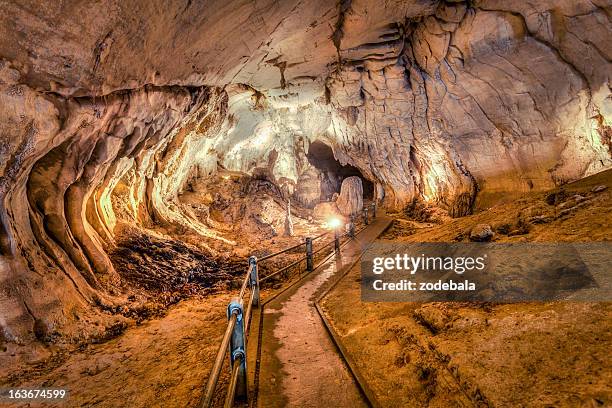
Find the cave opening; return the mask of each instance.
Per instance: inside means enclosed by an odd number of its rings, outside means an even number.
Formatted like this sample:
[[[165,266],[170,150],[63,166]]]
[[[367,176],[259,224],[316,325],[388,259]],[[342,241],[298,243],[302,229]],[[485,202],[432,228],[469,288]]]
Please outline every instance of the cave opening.
[[[374,199],[374,186],[372,182],[365,177],[357,167],[348,164],[343,166],[335,157],[332,148],[323,142],[315,141],[310,145],[307,157],[309,163],[317,169],[321,175],[321,201],[330,201],[334,193],[339,193],[343,180],[352,176],[357,176],[362,180],[363,190],[363,199]]]

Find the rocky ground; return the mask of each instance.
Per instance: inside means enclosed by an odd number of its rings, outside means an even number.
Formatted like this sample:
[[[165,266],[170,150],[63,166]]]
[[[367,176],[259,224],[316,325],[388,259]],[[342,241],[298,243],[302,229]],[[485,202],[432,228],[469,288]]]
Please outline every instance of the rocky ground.
[[[501,242],[539,241],[545,242],[572,241],[606,241],[612,238],[609,227],[611,223],[610,204],[612,194],[611,171],[605,171],[571,184],[545,192],[525,194],[520,199],[485,208],[470,216],[453,219],[436,209],[417,205],[408,207],[408,213],[396,213],[397,221],[383,238],[402,241],[425,242],[453,242],[468,241],[473,229],[478,225],[488,225],[494,234],[491,240]]]
[[[225,309],[231,295],[225,294],[203,297],[193,297],[165,310],[163,315],[129,327],[119,336],[98,344],[83,345],[70,353],[56,353],[50,358],[33,365],[22,371],[2,380],[3,386],[36,387],[60,387],[69,389],[69,399],[60,406],[76,407],[85,406],[110,407],[126,406],[133,407],[196,407],[203,389],[203,382],[212,366],[214,357],[226,325]],[[42,404],[6,404],[1,406],[46,406]]]
[[[364,303],[360,301],[360,270],[356,267],[323,302],[323,306],[376,396],[385,407],[418,406],[443,407],[474,403],[481,406],[596,407],[612,405],[612,368],[609,361],[609,350],[612,343],[612,308],[610,303],[572,303],[568,302],[505,304],[433,303]],[[611,240],[612,172],[605,172],[545,193],[527,195],[523,199],[485,209],[472,216],[450,220],[438,211],[422,206],[409,207],[406,214],[399,214],[394,226],[382,238],[414,242],[452,242],[469,240],[475,226],[493,231],[492,240],[499,242],[534,241],[606,241]]]

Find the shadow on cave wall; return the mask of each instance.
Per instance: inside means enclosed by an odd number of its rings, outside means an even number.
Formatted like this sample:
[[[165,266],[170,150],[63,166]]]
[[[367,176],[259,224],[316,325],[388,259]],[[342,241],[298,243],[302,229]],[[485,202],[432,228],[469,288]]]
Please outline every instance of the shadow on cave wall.
[[[365,199],[372,199],[374,196],[374,187],[373,183],[364,177],[358,168],[351,165],[342,165],[334,156],[332,149],[326,144],[319,141],[315,141],[310,145],[307,157],[309,163],[315,167],[321,174],[321,201],[329,201],[332,197],[334,193],[339,193],[342,182],[346,177],[357,176],[361,178],[363,185]]]

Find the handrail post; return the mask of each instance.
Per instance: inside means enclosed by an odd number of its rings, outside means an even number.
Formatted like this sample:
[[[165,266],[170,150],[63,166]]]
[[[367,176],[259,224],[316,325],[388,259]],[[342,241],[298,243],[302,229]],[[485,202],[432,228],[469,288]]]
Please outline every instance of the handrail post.
[[[367,225],[369,224],[368,213],[368,208],[364,206],[363,211],[364,224]]]
[[[305,240],[306,250],[306,268],[307,272],[312,272],[313,270],[313,253],[312,238],[308,236]]]
[[[340,250],[340,232],[339,228],[335,228],[334,231],[334,246],[335,252],[339,252]]]
[[[236,388],[236,395],[241,398],[246,400],[247,396],[246,365],[246,353],[245,342],[244,323],[243,304],[241,299],[236,298],[232,300],[228,306],[227,313],[228,320],[232,319],[232,314],[236,314],[236,323],[233,330],[229,344],[230,366],[233,369],[236,363],[240,364],[238,371],[238,376]]]
[[[349,224],[348,234],[350,238],[354,238],[355,234],[355,219],[354,215],[350,215],[350,219]]]
[[[257,257],[253,256],[250,256],[248,261],[250,270],[250,285],[253,292],[253,306],[259,306],[260,291],[259,288],[258,270],[257,261]]]
[[[372,218],[375,219],[376,217],[376,211],[377,209],[376,202],[372,202]]]

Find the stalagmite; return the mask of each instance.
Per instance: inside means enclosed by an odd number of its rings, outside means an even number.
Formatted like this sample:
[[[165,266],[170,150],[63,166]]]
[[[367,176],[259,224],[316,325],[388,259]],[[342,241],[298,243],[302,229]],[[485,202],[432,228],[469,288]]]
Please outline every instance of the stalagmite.
[[[344,216],[357,215],[363,210],[363,188],[361,178],[353,176],[345,179],[342,183],[340,194],[336,202],[336,204],[339,210]]]
[[[291,214],[291,203],[290,198],[287,202],[286,213],[284,227],[284,235],[287,236],[292,236],[294,235],[293,226],[293,222]]]

